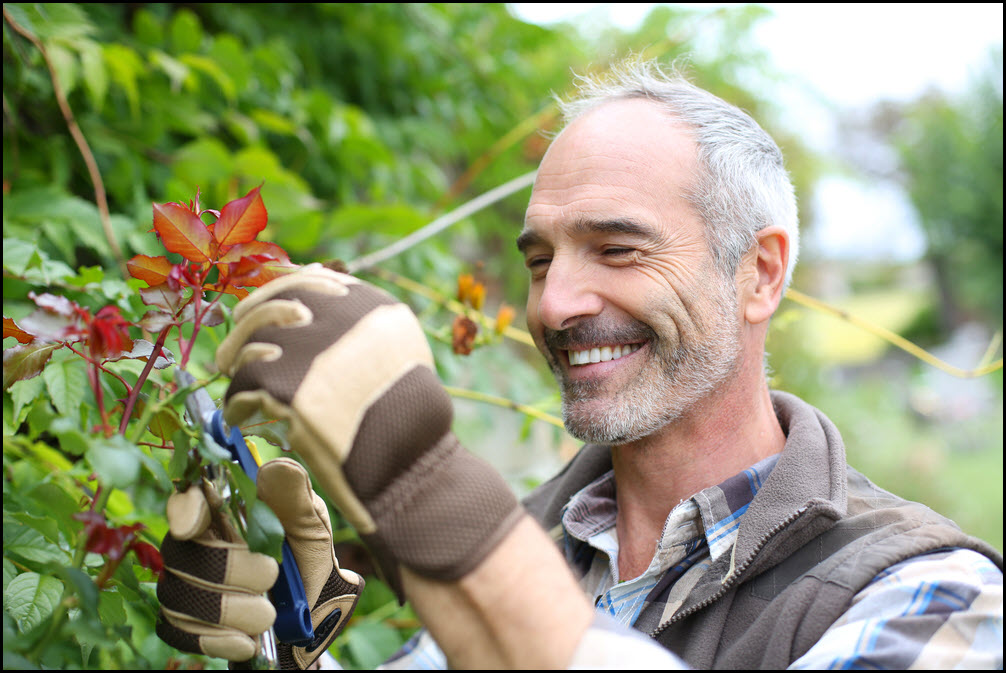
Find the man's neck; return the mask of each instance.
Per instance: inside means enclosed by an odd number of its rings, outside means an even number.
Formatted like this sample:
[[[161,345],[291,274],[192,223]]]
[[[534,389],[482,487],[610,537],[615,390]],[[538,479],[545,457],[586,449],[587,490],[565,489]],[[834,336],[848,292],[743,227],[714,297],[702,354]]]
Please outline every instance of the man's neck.
[[[612,457],[616,480],[617,526],[619,541],[619,573],[622,581],[641,575],[649,564],[669,513],[676,505],[705,488],[716,485],[763,459],[781,451],[785,443],[785,436],[774,413],[767,385],[759,372],[742,372],[728,385],[697,405],[684,417],[664,428],[660,432],[638,441],[612,448]]]

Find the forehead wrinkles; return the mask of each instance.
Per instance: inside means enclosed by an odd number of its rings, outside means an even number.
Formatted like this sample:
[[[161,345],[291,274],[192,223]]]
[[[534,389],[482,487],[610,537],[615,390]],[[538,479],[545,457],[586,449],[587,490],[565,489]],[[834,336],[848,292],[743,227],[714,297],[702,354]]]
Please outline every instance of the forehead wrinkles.
[[[668,118],[666,114],[651,104],[639,100],[605,105],[575,121],[557,137],[541,163],[525,218],[526,226],[539,219],[541,226],[584,215],[591,219],[651,219],[658,222],[668,210],[696,212],[688,197],[699,174],[698,148],[688,129]]]
[[[617,228],[602,226],[606,223],[625,222],[647,223],[652,230],[660,222],[667,196],[655,185],[648,185],[637,179],[645,169],[640,163],[636,169],[606,167],[602,170],[584,169],[556,172],[551,176],[540,176],[529,203],[525,217],[525,232],[536,232],[539,238],[550,238],[554,228],[559,227],[571,234],[580,236],[605,230],[615,234]]]

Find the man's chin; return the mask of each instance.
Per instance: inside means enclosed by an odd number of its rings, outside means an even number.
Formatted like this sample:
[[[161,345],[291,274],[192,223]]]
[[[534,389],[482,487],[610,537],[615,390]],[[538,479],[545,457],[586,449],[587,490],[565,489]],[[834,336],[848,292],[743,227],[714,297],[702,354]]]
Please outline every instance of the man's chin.
[[[646,418],[632,410],[608,400],[595,399],[575,401],[563,400],[563,422],[568,433],[575,438],[585,442],[597,444],[622,444],[640,439],[657,430],[659,424],[654,424],[652,418]]]

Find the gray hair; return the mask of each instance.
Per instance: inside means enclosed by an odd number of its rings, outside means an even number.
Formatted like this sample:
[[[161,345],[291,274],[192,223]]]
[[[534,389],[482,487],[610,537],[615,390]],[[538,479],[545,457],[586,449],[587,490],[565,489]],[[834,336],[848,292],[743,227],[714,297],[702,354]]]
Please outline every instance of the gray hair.
[[[653,62],[629,60],[611,69],[607,77],[577,77],[578,98],[557,102],[566,124],[604,103],[620,100],[643,98],[652,101],[673,117],[691,127],[696,141],[703,170],[687,196],[705,222],[710,246],[718,271],[726,278],[733,279],[740,260],[755,242],[755,233],[770,225],[782,225],[789,234],[790,248],[784,288],[788,287],[797,258],[799,238],[798,220],[794,189],[777,144],[747,113],[689,82],[674,71],[669,73]]]

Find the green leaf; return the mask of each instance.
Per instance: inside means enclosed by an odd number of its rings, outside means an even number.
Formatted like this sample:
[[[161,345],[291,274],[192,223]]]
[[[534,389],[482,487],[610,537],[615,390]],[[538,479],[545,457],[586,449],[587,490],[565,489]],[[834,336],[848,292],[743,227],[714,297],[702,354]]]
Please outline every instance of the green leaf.
[[[47,344],[33,344],[18,344],[4,351],[3,356],[3,380],[4,390],[10,389],[15,383],[32,379],[42,372],[54,352],[63,346],[57,343]],[[33,400],[40,391],[42,381],[40,380],[38,389],[32,387],[24,392],[31,394]],[[16,405],[17,412],[29,400],[27,399]]]
[[[5,557],[3,559],[3,592],[6,593],[8,585],[12,579],[17,576],[17,570],[13,563]]]
[[[79,77],[80,70],[76,58],[72,52],[59,44],[51,43],[47,45],[47,49],[51,62],[64,93],[69,96],[76,87]]]
[[[131,112],[134,118],[138,116],[140,96],[138,81],[138,77],[144,72],[145,66],[142,60],[132,48],[121,44],[113,43],[104,46],[103,55],[113,82],[123,90],[128,100]]]
[[[123,596],[117,592],[103,591],[99,593],[98,607],[98,611],[102,623],[108,625],[116,625],[125,624],[127,616]]]
[[[135,14],[133,18],[133,29],[137,39],[147,45],[154,46],[158,46],[162,44],[164,39],[164,30],[163,21],[157,17],[147,7],[141,7]]]
[[[403,643],[402,639],[397,630],[382,623],[376,622],[363,622],[355,626],[347,632],[347,647],[357,666],[362,669],[374,669],[399,649]]]
[[[6,199],[4,203],[6,216],[20,222],[36,224],[53,219],[75,224],[80,230],[94,228],[99,230],[98,237],[103,236],[100,232],[100,216],[94,204],[82,198],[69,194],[57,187],[47,186],[24,190]],[[3,246],[6,260],[6,240]]]
[[[2,256],[4,269],[16,276],[22,276],[29,268],[40,265],[43,260],[43,254],[30,242],[18,239],[4,238]],[[11,209],[6,199],[4,205],[4,218],[13,217],[10,213]]]
[[[296,136],[298,132],[298,126],[293,122],[287,118],[273,111],[266,109],[255,109],[250,112],[251,118],[261,127],[267,131],[282,135]]]
[[[63,567],[58,570],[58,574],[62,577],[67,586],[79,599],[78,606],[86,617],[96,619],[100,616],[97,607],[99,603],[99,590],[94,581],[88,574],[79,569],[72,567]]]
[[[180,91],[184,83],[190,76],[190,70],[185,64],[178,60],[159,50],[154,50],[150,55],[152,63],[166,74],[171,82],[172,89],[175,91]]]
[[[183,430],[180,429],[172,435],[173,453],[168,469],[168,475],[171,480],[175,481],[184,479],[187,472],[190,460],[189,452],[190,442],[189,435]]]
[[[31,5],[32,21],[38,32],[38,37],[44,39],[54,39],[71,40],[92,34],[95,29],[85,12],[74,3],[36,3]]]
[[[10,396],[14,403],[14,407],[12,411],[12,415],[14,422],[14,426],[20,426],[31,407],[33,402],[41,397],[45,388],[45,382],[40,378],[31,378],[31,379],[19,381],[10,386]]]
[[[61,598],[63,591],[63,584],[58,579],[33,572],[26,572],[14,578],[8,585],[3,597],[4,610],[14,618],[21,633],[30,632],[51,616]]]
[[[142,451],[137,450],[135,454],[147,470],[154,478],[158,486],[165,491],[170,491],[172,484],[164,467],[160,461]]]
[[[107,94],[109,83],[108,71],[105,66],[101,46],[94,42],[88,40],[79,42],[79,51],[85,87],[92,105],[95,110],[100,112]]]
[[[79,428],[77,420],[64,417],[61,417],[54,420],[50,428],[51,432],[56,435],[59,441],[60,448],[65,452],[72,455],[84,455],[90,444],[91,438]]]
[[[141,464],[139,448],[134,445],[120,435],[115,435],[109,438],[101,438],[93,442],[86,454],[86,459],[97,474],[99,479],[105,487],[120,488],[126,488],[136,483],[139,478]]]
[[[174,15],[169,27],[171,44],[175,53],[191,52],[199,50],[202,40],[203,33],[201,24],[197,15],[189,9],[183,8]]]
[[[104,270],[98,266],[81,266],[74,277],[66,279],[67,283],[82,288],[91,285],[96,285],[101,284],[105,276]]]
[[[23,275],[24,280],[41,285],[51,285],[63,282],[65,279],[74,275],[73,269],[63,262],[58,260],[52,260],[44,259],[37,268],[28,269]]]
[[[78,500],[65,489],[52,482],[46,482],[37,485],[29,491],[27,495],[38,504],[38,514],[45,513],[47,519],[61,527],[65,534],[70,534],[72,530],[79,529],[80,524],[72,519],[72,515],[81,510]]]
[[[12,525],[18,525],[11,522],[16,522],[35,530],[42,534],[45,539],[54,545],[58,546],[60,539],[57,521],[53,518],[46,516],[40,516],[37,508],[32,508],[33,513],[22,511],[5,511],[5,523]]]
[[[74,418],[78,417],[80,406],[88,391],[88,380],[84,362],[77,357],[59,362],[54,362],[43,371],[43,377],[53,405],[63,415]]]
[[[15,519],[5,516],[3,529],[4,551],[5,555],[15,555],[27,561],[41,563],[48,563],[53,562],[64,563],[69,560],[69,554],[47,540],[42,533]]]
[[[184,54],[179,57],[180,61],[194,70],[198,70],[211,78],[219,87],[227,101],[232,102],[236,99],[236,88],[233,81],[225,69],[217,62],[207,57],[194,54]]]
[[[282,545],[285,535],[283,527],[278,518],[264,502],[256,500],[247,510],[247,543],[251,551],[269,555],[278,561],[282,560]]]

